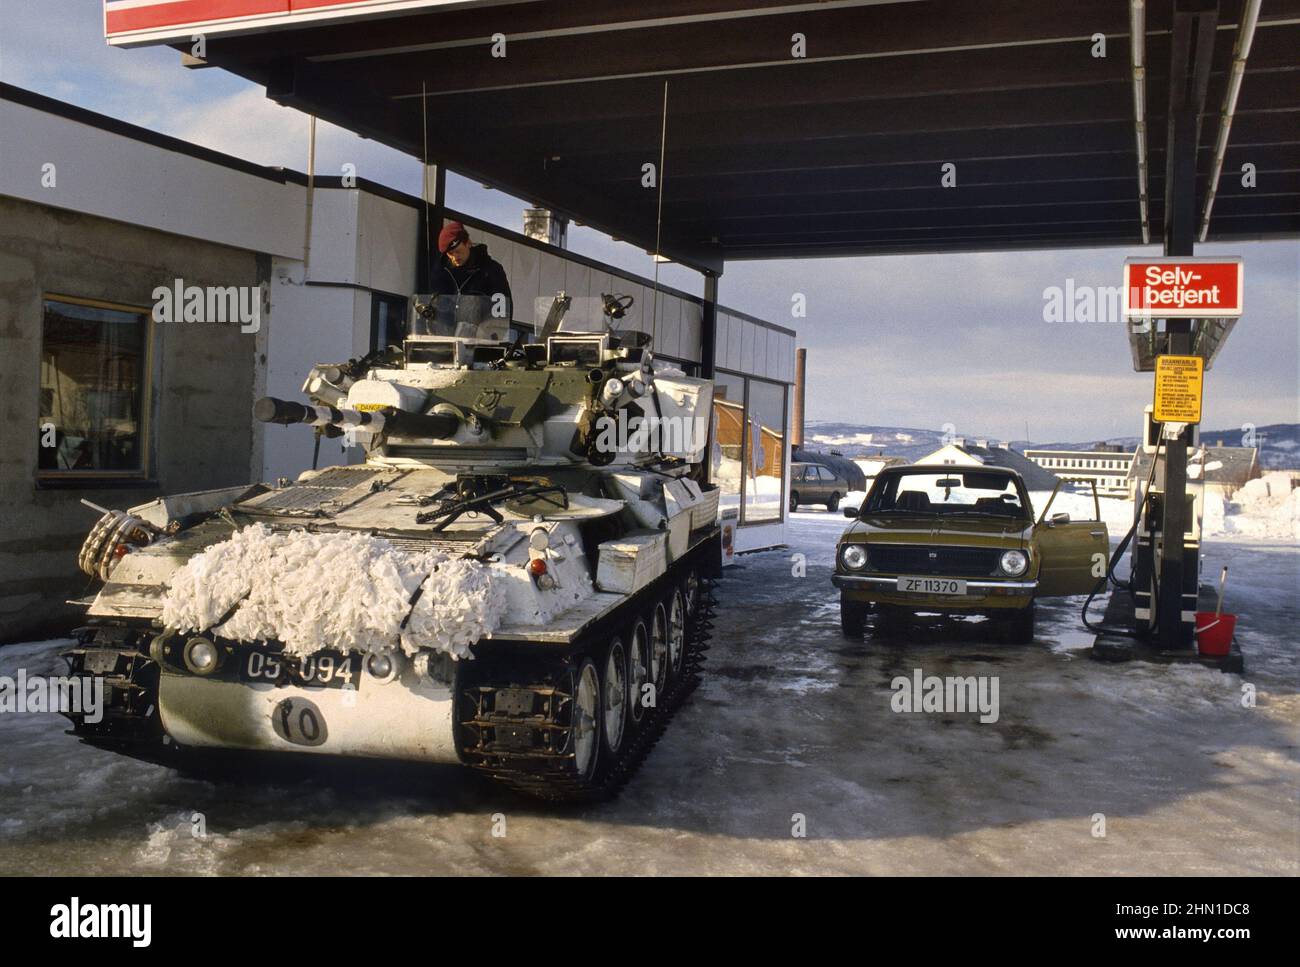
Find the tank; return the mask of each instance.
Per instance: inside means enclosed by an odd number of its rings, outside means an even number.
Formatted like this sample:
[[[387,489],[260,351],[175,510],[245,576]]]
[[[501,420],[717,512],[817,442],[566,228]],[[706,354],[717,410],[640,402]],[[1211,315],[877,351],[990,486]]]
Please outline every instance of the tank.
[[[610,796],[630,777],[698,682],[709,638],[721,557],[717,488],[707,481],[713,385],[655,357],[647,334],[621,328],[630,297],[571,298],[561,293],[536,305],[536,336],[524,338],[487,299],[412,298],[409,336],[362,359],[313,366],[303,386],[304,402],[263,397],[253,408],[273,449],[278,434],[311,433],[345,443],[354,463],[305,471],[295,479],[163,497],[127,510],[105,510],[82,546],[79,565],[103,585],[86,602],[88,621],[67,657],[72,674],[104,679],[106,712],[98,723],[70,713],[75,734],[88,743],[187,769],[216,755],[295,753],[463,764],[535,797],[583,802]]]

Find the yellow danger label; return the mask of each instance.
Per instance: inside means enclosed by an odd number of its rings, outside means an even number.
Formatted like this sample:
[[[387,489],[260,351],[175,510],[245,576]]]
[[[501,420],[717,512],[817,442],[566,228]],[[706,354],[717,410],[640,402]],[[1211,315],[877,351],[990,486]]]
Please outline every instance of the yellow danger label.
[[[358,411],[363,412],[371,412],[383,409],[388,404],[376,403],[358,403],[353,408]]]
[[[1203,358],[1196,356],[1159,355],[1156,360],[1153,419],[1161,423],[1185,423],[1198,424],[1201,420],[1201,413],[1203,386]]]

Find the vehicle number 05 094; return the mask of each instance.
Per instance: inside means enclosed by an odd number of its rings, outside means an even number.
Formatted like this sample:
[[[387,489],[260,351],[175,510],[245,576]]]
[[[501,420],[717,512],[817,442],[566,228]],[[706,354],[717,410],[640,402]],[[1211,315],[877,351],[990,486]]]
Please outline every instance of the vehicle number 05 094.
[[[241,674],[245,681],[278,683],[287,678],[288,683],[304,687],[357,687],[359,668],[359,660],[353,656],[322,653],[298,659],[258,650],[249,650],[240,668]]]

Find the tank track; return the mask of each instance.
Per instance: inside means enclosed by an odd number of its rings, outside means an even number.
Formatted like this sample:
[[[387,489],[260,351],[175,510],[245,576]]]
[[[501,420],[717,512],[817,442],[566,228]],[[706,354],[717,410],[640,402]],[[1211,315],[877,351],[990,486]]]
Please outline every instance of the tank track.
[[[104,682],[104,715],[99,723],[88,722],[83,714],[64,712],[72,724],[71,733],[86,743],[154,761],[164,752],[165,738],[157,705],[158,666],[146,653],[153,631],[119,625],[102,625],[77,629],[78,645],[61,654],[68,666],[69,676],[76,678],[98,678]]]
[[[593,775],[585,779],[577,774],[573,751],[572,722],[573,695],[564,686],[576,680],[576,672],[584,658],[592,657],[600,670],[613,636],[626,643],[637,620],[648,620],[658,603],[669,598],[678,584],[662,579],[638,594],[628,608],[618,610],[622,624],[601,626],[565,655],[533,666],[533,678],[522,681],[518,654],[483,655],[472,664],[479,667],[458,684],[458,741],[462,762],[525,796],[556,802],[587,803],[611,799],[632,777],[700,681],[714,625],[716,578],[697,565],[698,595],[695,610],[687,616],[682,670],[668,681],[661,699],[624,738],[617,753],[611,754],[602,744]],[[531,692],[534,697],[531,709],[502,710],[497,700],[501,693]]]

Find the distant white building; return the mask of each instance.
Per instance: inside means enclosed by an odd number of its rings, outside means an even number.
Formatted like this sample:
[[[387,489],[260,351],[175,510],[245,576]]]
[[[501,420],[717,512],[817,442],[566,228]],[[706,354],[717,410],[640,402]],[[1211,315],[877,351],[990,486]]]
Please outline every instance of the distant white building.
[[[1020,474],[1030,491],[1052,491],[1059,482],[1058,477],[1009,447],[1004,443],[992,443],[983,439],[972,441],[960,437],[930,454],[914,462],[918,464],[947,464],[959,466],[997,466],[1015,470]]]
[[[1129,490],[1129,473],[1134,457],[1133,452],[1127,452],[1118,447],[1099,446],[1091,450],[1026,449],[1025,457],[1069,482],[1089,483],[1095,481],[1098,493],[1103,495],[1126,496]]]
[[[872,458],[856,458],[853,462],[862,470],[868,489],[880,471],[889,466],[902,465],[908,462],[902,457],[887,457],[883,456]]]

